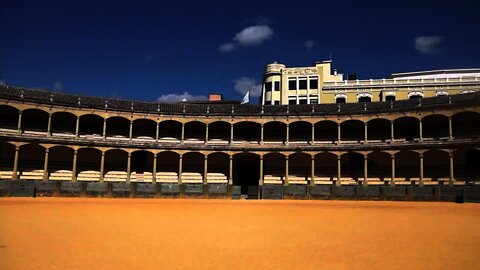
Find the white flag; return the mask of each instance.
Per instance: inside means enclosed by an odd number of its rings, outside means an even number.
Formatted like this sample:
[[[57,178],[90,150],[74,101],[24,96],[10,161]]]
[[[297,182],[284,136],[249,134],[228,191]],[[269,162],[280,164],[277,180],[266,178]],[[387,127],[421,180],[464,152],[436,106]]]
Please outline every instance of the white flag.
[[[244,104],[249,103],[249,95],[250,91],[247,91],[247,92],[243,98],[241,104]]]

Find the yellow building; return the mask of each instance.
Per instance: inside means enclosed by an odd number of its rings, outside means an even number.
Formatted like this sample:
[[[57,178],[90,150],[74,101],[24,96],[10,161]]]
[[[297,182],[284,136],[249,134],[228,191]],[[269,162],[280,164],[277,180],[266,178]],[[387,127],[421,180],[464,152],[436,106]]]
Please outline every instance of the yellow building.
[[[283,64],[275,63],[266,65],[265,69],[261,99],[261,105],[323,104],[330,103],[347,103],[381,101],[390,101],[406,99],[413,99],[426,97],[473,92],[480,89],[480,69],[459,69],[437,70],[402,73],[394,73],[388,79],[344,80],[344,76],[331,68],[331,61],[321,61],[310,67],[287,67]]]

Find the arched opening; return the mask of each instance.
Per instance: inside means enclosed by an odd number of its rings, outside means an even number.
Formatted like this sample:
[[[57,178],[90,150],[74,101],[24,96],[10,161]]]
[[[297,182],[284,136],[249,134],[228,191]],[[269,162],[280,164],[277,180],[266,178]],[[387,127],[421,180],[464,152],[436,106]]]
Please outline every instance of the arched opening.
[[[350,152],[341,155],[341,178],[342,184],[355,184],[359,181],[364,181],[364,155],[354,152]]]
[[[285,177],[286,170],[285,167],[286,163],[285,156],[279,153],[269,153],[263,156],[263,180],[264,184],[283,184]]]
[[[418,153],[413,151],[403,150],[396,153],[395,156],[395,183],[400,184],[410,184],[410,181],[418,181],[420,177],[420,158]]]
[[[264,124],[264,142],[269,143],[284,143],[286,140],[286,124],[281,122],[275,121],[271,121],[273,122],[268,122]]]
[[[370,183],[391,181],[391,174],[392,170],[391,165],[391,155],[387,153],[378,151],[375,151],[368,154],[367,159],[368,157],[367,166],[367,179]]]
[[[152,120],[148,119],[138,119],[133,121],[133,124],[132,137],[143,140],[152,140],[156,138],[156,122]]]
[[[422,135],[424,140],[433,139],[437,140],[443,138],[448,140],[449,134],[449,128],[448,117],[441,115],[436,114],[427,116],[422,119]]]
[[[57,112],[52,114],[51,123],[51,131],[52,135],[74,135],[75,133],[76,125],[76,121],[77,117],[74,114],[66,112]]]
[[[315,142],[326,143],[335,143],[338,139],[338,125],[336,122],[327,120],[325,121],[321,121],[316,123],[315,126]]]
[[[452,120],[452,125],[453,137],[461,139],[462,138],[476,138],[480,136],[480,113],[468,111],[469,112],[463,112],[453,115]]]
[[[88,114],[80,117],[79,128],[79,133],[80,135],[93,136],[102,136],[103,132],[103,125],[104,119],[100,116],[92,114]]]
[[[185,125],[185,141],[188,142],[203,142],[205,141],[206,131],[206,126],[204,123],[197,121],[190,121],[192,122],[187,122]]]
[[[348,120],[341,123],[341,141],[345,143],[357,143],[365,140],[365,126],[364,122],[357,120]]]
[[[131,170],[130,181],[135,182],[153,182],[153,162],[154,158],[153,153],[146,151],[136,151],[131,154]]]
[[[65,181],[72,180],[72,172],[73,164],[74,150],[71,148],[63,146],[55,146],[49,149],[48,166],[49,180],[63,180]]]
[[[337,155],[330,153],[322,153],[315,155],[315,184],[331,184],[336,181],[337,175]]]
[[[336,97],[335,99],[337,104],[346,103],[346,98],[344,97]]]
[[[419,132],[419,121],[417,118],[411,117],[400,117],[402,118],[395,119],[394,122],[394,138],[397,140],[414,141],[412,140],[417,139],[420,137]]]
[[[230,123],[229,123],[222,121],[215,121],[217,122],[210,123],[209,126],[209,143],[220,143],[225,144],[229,142],[230,138]]]
[[[182,183],[203,183],[204,165],[205,157],[203,154],[196,152],[189,152],[183,155],[182,170]]]
[[[36,109],[28,109],[22,112],[21,129],[26,133],[46,133],[48,128],[48,122],[49,114],[46,112],[42,110]]]
[[[0,105],[0,129],[3,131],[8,131],[15,132],[17,131],[18,121],[19,116],[18,118],[19,113],[18,109],[15,108],[7,105]]]
[[[409,96],[409,99],[413,100],[418,99],[422,99],[423,97],[423,95],[421,94],[413,94]]]
[[[76,167],[77,179],[79,181],[100,181],[100,174],[101,160],[102,152],[95,148],[80,148],[77,153],[77,169]]]
[[[234,124],[234,141],[242,143],[248,142],[251,143],[257,143],[260,141],[261,125],[258,123],[246,121],[245,122],[241,122]]]
[[[106,136],[108,137],[112,137],[116,139],[125,138],[125,139],[129,138],[130,128],[130,120],[127,119],[122,117],[111,117],[107,119],[106,130]]]
[[[248,187],[258,187],[259,183],[259,157],[257,154],[247,153],[241,153],[233,155],[233,184],[241,187],[241,194],[248,194]]]
[[[19,150],[19,163],[18,167],[19,175],[21,180],[42,180],[44,173],[45,147],[36,144],[27,144],[21,146]]]
[[[449,181],[449,156],[447,152],[439,150],[430,150],[425,152],[423,156],[424,170],[424,181]]]
[[[180,155],[178,153],[167,151],[163,152],[157,153],[157,165],[156,182],[161,183],[177,183],[178,181],[179,163],[179,159]]]
[[[288,175],[289,184],[308,184],[311,179],[311,155],[304,153],[294,153],[289,156],[289,177]]]
[[[172,120],[167,120],[159,123],[159,138],[161,141],[172,142],[179,142],[181,139],[182,128],[182,124],[180,122]]]
[[[105,152],[104,171],[105,174],[104,179],[106,181],[127,181],[127,170],[128,154],[126,151],[118,149],[112,149]]]
[[[225,184],[228,183],[229,171],[229,161],[230,159],[228,154],[220,152],[215,152],[217,153],[212,153],[208,155],[208,160],[207,179],[208,183],[221,183]]]
[[[465,181],[468,183],[476,182],[480,181],[480,168],[479,164],[480,156],[480,150],[474,149],[472,148],[468,149],[462,148],[455,151],[453,156],[454,162],[454,174],[455,180],[460,181]]]
[[[8,143],[4,142],[0,142],[0,179],[11,179],[13,175],[14,160],[15,154],[15,145]]]
[[[312,134],[312,124],[304,121],[297,121],[289,124],[289,141],[296,142],[301,142],[306,143],[311,142]]]
[[[368,141],[377,142],[383,142],[387,141],[391,139],[391,124],[389,120],[380,118],[376,118],[371,120],[367,122],[367,135]]]
[[[358,102],[362,103],[363,101],[363,103],[367,102],[371,102],[371,99],[373,99],[369,96],[362,96],[358,98]]]

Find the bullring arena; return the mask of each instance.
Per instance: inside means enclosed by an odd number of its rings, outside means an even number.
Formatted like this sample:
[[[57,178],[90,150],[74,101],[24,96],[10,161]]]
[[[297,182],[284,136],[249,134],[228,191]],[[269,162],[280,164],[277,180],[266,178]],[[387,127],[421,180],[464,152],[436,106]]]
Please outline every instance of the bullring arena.
[[[0,198],[0,266],[5,269],[63,268],[78,269],[92,268],[197,269],[255,268],[274,269],[348,269],[400,269],[413,264],[417,268],[448,269],[472,269],[480,263],[478,249],[480,216],[479,205],[467,203],[480,201],[479,169],[480,151],[480,92],[384,102],[327,104],[271,105],[193,104],[162,104],[83,96],[0,85],[0,194],[5,197],[38,197],[36,198]]]

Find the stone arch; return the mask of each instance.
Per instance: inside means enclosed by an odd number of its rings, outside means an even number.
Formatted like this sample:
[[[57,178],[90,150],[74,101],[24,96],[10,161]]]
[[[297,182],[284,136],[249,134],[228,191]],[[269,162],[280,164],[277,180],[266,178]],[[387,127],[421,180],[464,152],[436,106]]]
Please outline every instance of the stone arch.
[[[388,153],[380,151],[373,151],[367,155],[367,176],[369,181],[390,181],[391,179],[392,168],[391,167],[391,155]]]
[[[138,182],[153,182],[153,168],[154,154],[147,150],[136,150],[131,153],[131,161],[130,180],[133,182],[137,181]]]
[[[396,140],[401,140],[412,141],[420,137],[419,128],[419,122],[418,118],[409,116],[403,116],[405,117],[401,117],[394,120],[394,135]]]
[[[188,141],[193,141],[204,142],[206,137],[206,124],[199,121],[190,121],[186,123],[185,124],[185,140]]]
[[[452,125],[453,137],[458,138],[470,138],[475,137],[475,138],[480,136],[480,113],[475,112],[471,111],[462,112],[452,115]]]
[[[315,155],[315,184],[331,184],[336,181],[337,175],[337,155],[333,153],[328,152],[324,152]]]
[[[391,121],[383,118],[375,118],[370,120],[367,123],[367,135],[368,141],[378,141],[383,142],[387,141],[391,139]]]
[[[80,117],[79,121],[79,134],[83,136],[83,135],[94,136],[102,136],[103,132],[103,128],[104,118],[96,114],[85,114]]]
[[[260,141],[261,125],[259,123],[251,121],[242,121],[234,124],[234,141],[244,142],[257,143]]]
[[[455,180],[460,181],[464,181],[472,183],[476,181],[480,181],[480,167],[478,162],[480,159],[480,150],[473,148],[461,148],[456,150],[453,154],[454,166],[454,174]]]
[[[364,181],[364,155],[356,152],[348,152],[341,155],[341,179],[343,184],[353,184],[359,181]]]
[[[419,180],[420,176],[420,156],[418,152],[407,150],[401,150],[395,154],[395,174],[396,182],[402,182],[409,183],[410,181],[414,181]]]
[[[248,194],[249,187],[254,187],[259,185],[260,170],[260,166],[259,155],[254,153],[237,153],[233,155],[233,184],[241,187],[241,194]]]
[[[124,117],[118,116],[115,116],[107,118],[106,131],[106,136],[108,137],[123,138],[129,138],[130,128],[130,120]]]
[[[126,181],[128,177],[127,173],[128,159],[128,152],[122,149],[115,148],[105,151],[104,168],[104,181]]]
[[[72,113],[64,111],[60,111],[52,114],[51,123],[51,133],[54,135],[75,134],[76,126],[76,122],[77,116]]]
[[[13,174],[14,165],[15,153],[16,146],[13,144],[7,142],[1,141],[0,142],[0,179],[11,179]]]
[[[228,143],[230,139],[231,124],[225,121],[215,121],[209,124],[209,142],[220,143]]]
[[[424,173],[424,177],[426,181],[430,180],[437,181],[441,180],[442,181],[449,181],[449,153],[445,151],[441,150],[432,149],[427,151],[423,155]]]
[[[39,109],[27,109],[22,112],[21,128],[25,133],[34,132],[39,132],[43,133],[47,132],[49,115],[46,111]]]
[[[74,149],[68,146],[60,145],[49,148],[48,163],[48,172],[50,180],[72,180],[72,173],[74,154]]]
[[[315,142],[329,143],[333,143],[337,141],[338,139],[338,125],[336,122],[329,120],[325,120],[315,123]]]
[[[229,177],[229,168],[230,156],[223,152],[214,152],[209,154],[208,155],[208,159],[207,178],[208,182],[217,183],[228,183]]]
[[[288,158],[289,160],[289,183],[294,184],[308,184],[311,179],[311,155],[306,153],[300,152],[291,154]]]
[[[0,120],[1,118],[0,125],[0,130],[16,131],[18,126],[19,111],[17,108],[7,105],[0,105]]]
[[[182,155],[182,163],[182,183],[203,183],[204,173],[204,167],[205,155],[199,152],[188,152]]]
[[[178,121],[172,120],[164,120],[166,121],[161,121],[159,124],[159,139],[163,141],[166,141],[177,142],[181,140],[182,127],[182,123]]]
[[[42,145],[31,143],[20,146],[19,151],[19,160],[18,167],[19,175],[21,180],[43,180],[44,169],[45,153],[45,149]]]
[[[351,119],[352,120],[347,120],[342,122],[341,125],[341,141],[344,142],[358,142],[366,140],[364,135],[365,133],[365,123],[359,120],[355,120]]]
[[[285,181],[286,165],[286,157],[283,153],[273,152],[272,153],[268,153],[263,156],[263,174],[264,184],[281,184]]]
[[[430,139],[435,139],[437,140],[441,138],[449,138],[449,121],[447,116],[439,114],[432,114],[422,118],[422,137],[427,140]]]
[[[296,142],[311,142],[312,134],[312,124],[306,121],[296,121],[289,124],[289,141]]]
[[[170,183],[178,181],[179,163],[180,154],[172,151],[161,151],[157,155],[156,181],[162,183]]]
[[[133,138],[142,139],[150,139],[152,140],[156,138],[156,131],[157,123],[153,120],[145,118],[140,118],[133,121],[132,132],[132,136]]]
[[[102,151],[96,148],[92,147],[83,147],[78,149],[77,153],[77,157],[76,176],[78,181],[100,181],[100,172]]]
[[[282,142],[280,143],[286,142],[286,124],[282,122],[278,121],[269,121],[264,124],[264,142]]]

